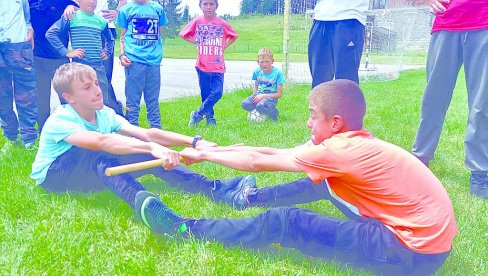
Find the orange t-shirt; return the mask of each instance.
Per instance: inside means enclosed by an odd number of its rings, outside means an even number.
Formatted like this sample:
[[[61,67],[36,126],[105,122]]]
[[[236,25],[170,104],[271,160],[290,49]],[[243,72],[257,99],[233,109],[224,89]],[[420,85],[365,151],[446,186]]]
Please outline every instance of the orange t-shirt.
[[[397,146],[375,138],[367,130],[362,130],[337,134],[318,145],[309,147],[296,157],[296,162],[308,175],[315,183],[326,179],[330,188],[338,197],[357,208],[361,216],[378,220],[394,233],[399,240],[407,247],[416,252],[426,254],[434,254],[446,252],[451,249],[453,239],[458,232],[452,204],[445,189],[435,175],[414,156]]]

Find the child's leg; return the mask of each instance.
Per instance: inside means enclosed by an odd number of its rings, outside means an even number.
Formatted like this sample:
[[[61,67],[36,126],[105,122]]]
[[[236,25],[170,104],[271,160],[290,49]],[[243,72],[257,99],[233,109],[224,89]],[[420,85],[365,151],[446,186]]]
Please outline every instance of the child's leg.
[[[40,185],[49,192],[57,193],[68,192],[81,192],[85,193],[101,191],[108,188],[132,207],[134,207],[135,194],[139,191],[145,189],[129,174],[125,174],[109,177],[105,175],[105,168],[121,165],[117,156],[98,151],[94,151],[76,147],[72,148],[57,158],[55,162],[50,166],[45,181]]]
[[[17,117],[13,110],[13,97],[12,76],[6,65],[3,60],[3,52],[0,58],[0,117],[2,130],[4,135],[8,140],[13,141],[17,141],[19,124]]]
[[[9,44],[6,54],[4,57],[7,65],[12,74],[14,91],[14,98],[16,105],[20,130],[20,138],[24,141],[24,145],[34,144],[37,138],[38,132],[35,127],[37,120],[37,96],[32,46],[30,42],[24,42],[20,43],[13,43]]]
[[[364,42],[364,26],[358,20],[352,19],[344,20],[337,21],[333,36],[331,37],[333,46],[335,65],[335,79],[347,79],[359,83],[358,71],[362,54]]]
[[[152,66],[146,65],[146,84],[144,90],[144,98],[147,110],[147,118],[151,128],[161,128],[161,117],[159,105],[160,84],[161,80],[160,71],[160,66]]]
[[[332,34],[335,27],[335,22],[329,22],[314,20],[310,33],[308,47],[308,58],[310,70],[312,77],[312,87],[314,87],[321,83],[332,80],[334,78],[335,70],[335,63],[333,55]]]
[[[132,62],[130,66],[125,68],[126,81],[125,82],[126,106],[126,117],[129,122],[134,125],[139,126],[138,118],[139,120],[140,105],[143,89],[145,86],[145,66],[142,64],[136,62]]]
[[[247,111],[251,111],[255,109],[256,109],[256,105],[253,101],[253,95],[250,96],[244,99],[241,103],[242,108]]]
[[[279,112],[276,107],[278,100],[273,98],[269,98],[261,101],[256,105],[256,109],[260,114],[265,115],[266,115],[273,120],[277,120],[277,118],[279,114]]]
[[[214,107],[218,101],[222,98],[223,92],[224,73],[211,73],[211,80],[210,78],[211,86],[211,90],[210,94],[207,98],[203,104],[207,121],[207,124],[213,124],[215,123],[214,114]]]
[[[447,111],[451,101],[454,89],[460,69],[463,63],[464,52],[463,47],[464,43],[463,32],[452,32],[442,31],[433,33],[431,37],[426,67],[427,75],[427,84],[423,93],[421,108],[421,119],[413,145],[412,149],[412,153],[425,163],[428,164],[433,157],[438,144]]]
[[[102,90],[103,95],[103,99],[104,105],[105,105],[111,108],[118,114],[122,116],[124,116],[121,104],[117,101],[112,85],[108,81],[106,75],[105,69],[103,65],[99,65],[101,66],[92,66],[95,70],[97,74],[97,78],[99,82],[100,89]]]
[[[34,62],[36,69],[35,71],[36,75],[36,79],[38,98],[38,113],[37,120],[39,133],[41,131],[46,121],[50,114],[51,109],[50,105],[51,93],[51,82],[54,75],[56,69],[63,64],[69,62],[69,59],[50,59],[34,56]]]
[[[177,166],[170,170],[166,170],[162,167],[157,167],[130,173],[133,178],[137,178],[147,174],[151,174],[166,182],[171,187],[192,193],[201,193],[216,201],[222,201],[240,208],[244,208],[248,206],[245,196],[245,188],[256,188],[255,177],[236,177],[231,179],[219,180],[214,180],[194,172],[183,166]],[[129,155],[122,155],[118,157],[121,164],[126,164],[154,160],[153,156],[149,154],[133,154]]]
[[[210,75],[209,73],[204,72],[198,68],[196,68],[196,70],[199,82],[201,98],[202,105],[203,104],[210,94],[211,90],[211,86]],[[205,114],[198,114],[203,116]]]
[[[328,200],[346,216],[351,219],[358,218],[359,215],[350,210],[350,209],[331,195],[327,187],[326,181],[316,184],[309,178],[302,178],[292,182],[270,186],[259,188],[252,188],[247,193],[247,198],[249,206],[272,207],[290,206],[300,204],[312,202],[320,200]]]
[[[273,244],[277,243],[285,247],[298,249],[306,255],[341,261],[382,274],[394,275],[391,273],[425,275],[429,275],[435,272],[442,264],[448,256],[450,252],[430,255],[416,253],[399,242],[392,232],[379,222],[373,219],[362,219],[343,221],[307,210],[287,207],[271,209],[254,217],[235,219],[209,219],[189,220],[185,223],[190,233],[197,238],[220,241],[227,245],[267,249]]]

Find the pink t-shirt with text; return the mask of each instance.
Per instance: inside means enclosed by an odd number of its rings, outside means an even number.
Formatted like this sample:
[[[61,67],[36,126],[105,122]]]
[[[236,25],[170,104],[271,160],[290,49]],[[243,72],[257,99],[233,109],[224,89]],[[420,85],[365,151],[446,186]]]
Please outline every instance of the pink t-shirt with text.
[[[225,72],[224,51],[227,39],[232,39],[237,37],[237,32],[224,20],[218,17],[215,17],[211,20],[207,20],[202,16],[201,16],[194,19],[180,31],[179,35],[183,38],[188,38],[195,37],[195,44],[197,48],[197,56],[196,67],[205,72],[217,72],[221,73]]]
[[[466,31],[488,29],[488,1],[484,0],[451,0],[450,3],[444,5],[448,8],[445,12],[437,14],[433,25],[432,32],[445,31]]]

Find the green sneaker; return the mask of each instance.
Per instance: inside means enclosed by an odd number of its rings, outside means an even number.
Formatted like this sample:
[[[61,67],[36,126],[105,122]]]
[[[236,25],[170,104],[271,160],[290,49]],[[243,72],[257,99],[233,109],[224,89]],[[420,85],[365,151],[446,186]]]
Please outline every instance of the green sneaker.
[[[143,223],[156,233],[170,235],[168,236],[173,236],[179,233],[183,233],[187,230],[184,218],[174,212],[165,205],[153,194],[146,191],[139,191],[136,195],[135,202],[135,206],[138,216],[142,219]]]
[[[17,146],[18,146],[18,142],[16,141],[7,140],[4,145],[0,151],[2,152],[0,153],[4,153],[8,152],[13,148]]]

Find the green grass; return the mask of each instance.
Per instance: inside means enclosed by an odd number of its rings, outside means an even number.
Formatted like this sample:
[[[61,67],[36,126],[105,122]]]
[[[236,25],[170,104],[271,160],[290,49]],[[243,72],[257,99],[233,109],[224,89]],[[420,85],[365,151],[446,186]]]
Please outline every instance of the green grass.
[[[274,252],[262,252],[237,248],[227,248],[219,243],[194,240],[178,240],[156,235],[135,219],[135,214],[128,206],[109,192],[87,195],[54,195],[44,192],[28,176],[35,153],[16,149],[8,155],[0,155],[0,267],[5,275],[92,275],[97,274],[152,275],[156,274],[171,275],[197,274],[210,275],[357,275],[362,273],[337,264],[311,259],[296,252],[277,247]],[[467,114],[464,78],[460,77],[448,115],[436,156],[431,165],[432,170],[441,180],[452,198],[460,234],[455,240],[452,253],[438,275],[484,275],[488,270],[486,259],[488,252],[488,201],[469,196],[468,174],[463,165],[464,152],[463,143]],[[166,129],[191,135],[198,133],[223,145],[241,142],[251,145],[268,145],[278,147],[291,147],[306,141],[310,133],[305,126],[308,114],[306,97],[310,85],[290,85],[285,88],[285,95],[279,104],[281,114],[278,123],[250,124],[246,122],[246,115],[240,107],[240,101],[251,92],[244,90],[225,95],[216,108],[217,128],[198,127],[191,130],[187,128],[188,113],[199,105],[199,97],[179,99],[161,103],[163,122]],[[365,125],[374,135],[409,150],[418,124],[421,94],[425,84],[425,71],[404,72],[397,81],[362,83],[369,107]],[[190,217],[245,217],[261,213],[265,208],[255,208],[239,211],[223,204],[218,204],[200,195],[191,195],[168,187],[149,175],[140,180],[152,192],[160,193],[162,200],[178,212]],[[194,170],[214,178],[233,177],[244,173],[208,163],[191,166]],[[291,173],[258,173],[258,186],[266,186],[293,180],[304,175]],[[329,202],[317,202],[300,206],[328,215],[342,217]],[[141,120],[142,125],[147,126],[147,121]],[[6,140],[0,137],[0,146]]]
[[[225,52],[225,60],[232,60],[253,61],[257,59],[257,53],[260,48],[265,47],[271,48],[275,54],[274,57],[275,61],[283,61],[283,15],[254,15],[252,16],[241,16],[228,21],[233,28],[238,32],[239,38]],[[290,18],[290,25],[289,60],[293,62],[308,62],[308,40],[311,24],[311,20],[305,20],[304,15],[292,15]],[[398,52],[386,53],[372,52],[369,57],[370,64],[407,64],[424,65],[426,58],[426,51],[415,51],[413,52]],[[190,59],[195,59],[197,54],[195,46],[178,37],[165,40],[163,49],[165,58]],[[116,53],[115,57],[119,55],[119,44],[116,40]],[[366,49],[363,50],[363,63],[365,62],[366,54]]]

